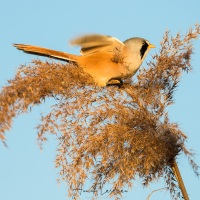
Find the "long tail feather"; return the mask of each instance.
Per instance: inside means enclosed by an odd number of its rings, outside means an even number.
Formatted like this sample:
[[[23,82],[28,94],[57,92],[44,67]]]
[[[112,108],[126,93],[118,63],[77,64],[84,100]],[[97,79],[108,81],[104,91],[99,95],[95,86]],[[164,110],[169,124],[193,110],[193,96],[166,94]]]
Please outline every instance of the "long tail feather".
[[[13,44],[13,46],[17,48],[19,50],[21,50],[25,52],[25,53],[37,55],[48,57],[49,57],[61,60],[68,61],[75,61],[76,63],[78,56],[70,54],[63,52],[58,51],[45,48],[37,46],[35,46],[24,44]]]

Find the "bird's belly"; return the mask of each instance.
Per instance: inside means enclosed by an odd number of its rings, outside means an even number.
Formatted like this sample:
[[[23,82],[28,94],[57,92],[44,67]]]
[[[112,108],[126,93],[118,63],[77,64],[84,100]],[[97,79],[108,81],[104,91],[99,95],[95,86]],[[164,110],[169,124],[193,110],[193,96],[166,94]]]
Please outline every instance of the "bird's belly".
[[[86,56],[82,56],[82,57],[80,60],[79,65],[83,68],[85,72],[91,75],[96,83],[101,86],[105,86],[110,79],[114,79],[117,78],[119,79],[124,77],[127,75],[127,71],[126,67],[121,64],[122,63],[117,63],[112,61],[112,54],[108,53],[107,54],[99,53],[98,54],[94,54]]]

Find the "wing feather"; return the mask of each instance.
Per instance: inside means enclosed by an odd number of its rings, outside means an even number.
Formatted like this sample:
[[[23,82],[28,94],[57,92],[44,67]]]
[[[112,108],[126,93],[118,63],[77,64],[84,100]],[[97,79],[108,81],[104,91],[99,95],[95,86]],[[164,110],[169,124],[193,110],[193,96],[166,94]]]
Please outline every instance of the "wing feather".
[[[89,54],[102,51],[113,51],[117,48],[123,47],[125,45],[121,41],[114,37],[103,35],[93,34],[91,35],[87,35],[81,36],[72,40],[71,40],[70,44],[81,47],[81,49],[80,53],[83,55]]]

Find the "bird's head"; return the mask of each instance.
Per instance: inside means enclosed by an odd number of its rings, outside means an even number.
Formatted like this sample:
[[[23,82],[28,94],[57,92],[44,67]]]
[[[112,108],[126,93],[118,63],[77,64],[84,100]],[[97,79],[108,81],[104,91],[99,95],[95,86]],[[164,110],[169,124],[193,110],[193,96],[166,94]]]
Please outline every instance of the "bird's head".
[[[156,47],[147,40],[142,38],[136,37],[128,39],[125,41],[124,42],[125,46],[127,47],[128,51],[132,52],[130,53],[138,57],[143,61],[143,60],[146,56],[151,48],[155,48]]]

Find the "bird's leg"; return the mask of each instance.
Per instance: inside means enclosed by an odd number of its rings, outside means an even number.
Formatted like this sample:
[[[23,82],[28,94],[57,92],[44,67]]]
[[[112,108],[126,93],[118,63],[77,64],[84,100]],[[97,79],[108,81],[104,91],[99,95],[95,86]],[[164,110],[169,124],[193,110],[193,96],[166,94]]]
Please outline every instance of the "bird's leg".
[[[107,84],[106,86],[118,86],[119,88],[123,85],[123,81],[120,79],[110,79]]]

